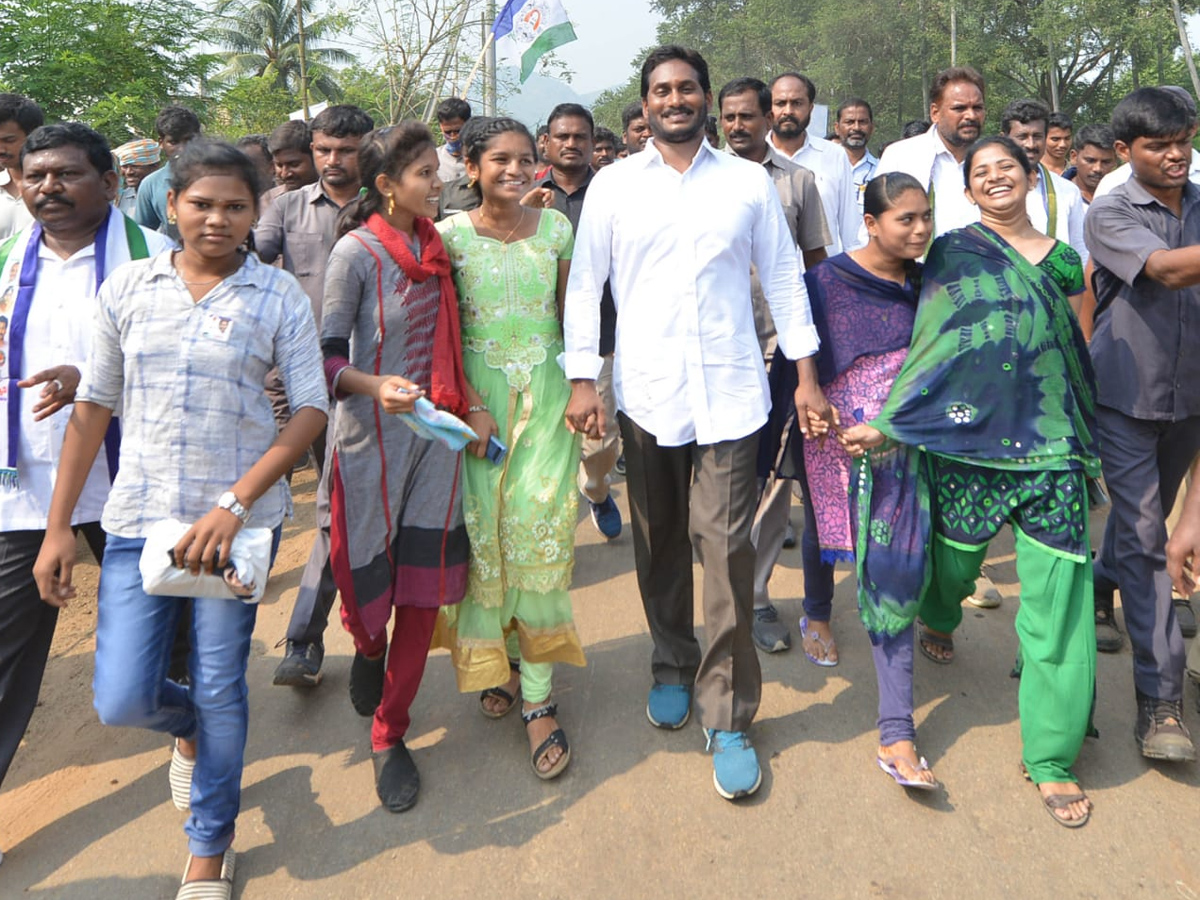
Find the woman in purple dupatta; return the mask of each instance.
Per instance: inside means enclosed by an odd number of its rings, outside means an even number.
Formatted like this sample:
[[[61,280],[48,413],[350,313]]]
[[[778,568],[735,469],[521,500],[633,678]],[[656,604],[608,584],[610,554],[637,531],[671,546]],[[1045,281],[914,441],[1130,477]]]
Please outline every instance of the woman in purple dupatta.
[[[879,766],[904,786],[929,789],[938,785],[916,748],[913,715],[913,616],[926,580],[925,548],[911,544],[921,540],[920,516],[928,516],[928,505],[912,493],[917,480],[907,476],[916,457],[903,447],[875,456],[877,462],[863,470],[835,440],[804,441],[805,466],[823,564],[855,559],[855,548],[870,540],[872,570],[858,566],[859,613],[870,635],[879,689]],[[932,230],[930,204],[919,181],[900,173],[873,178],[864,193],[864,218],[870,240],[866,247],[827,259],[804,276],[821,342],[817,365],[821,386],[845,425],[868,421],[877,416],[908,353],[919,292],[919,257],[923,255]],[[858,504],[851,500],[852,480],[871,479],[869,520],[860,534]]]

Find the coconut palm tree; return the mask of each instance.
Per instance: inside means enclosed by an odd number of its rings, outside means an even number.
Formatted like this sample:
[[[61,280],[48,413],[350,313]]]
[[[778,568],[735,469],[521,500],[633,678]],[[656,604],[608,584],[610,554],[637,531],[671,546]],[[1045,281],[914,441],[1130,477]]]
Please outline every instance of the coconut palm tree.
[[[223,49],[224,68],[215,75],[219,79],[232,79],[252,75],[269,80],[274,86],[301,94],[301,50],[299,10],[303,15],[303,33],[304,67],[310,92],[331,101],[340,99],[342,91],[335,78],[333,66],[355,63],[355,57],[350,52],[320,45],[341,30],[343,23],[335,16],[313,14],[314,0],[217,0],[214,11],[222,23],[213,29],[213,41]]]

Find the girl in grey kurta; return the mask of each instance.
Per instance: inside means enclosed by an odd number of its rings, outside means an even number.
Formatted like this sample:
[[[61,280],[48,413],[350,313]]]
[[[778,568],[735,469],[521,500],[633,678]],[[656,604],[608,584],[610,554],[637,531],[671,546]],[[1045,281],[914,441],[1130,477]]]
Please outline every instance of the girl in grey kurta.
[[[327,267],[321,334],[328,383],[338,401],[332,428],[330,479],[332,569],[342,597],[341,617],[357,648],[351,672],[351,699],[360,715],[373,715],[372,740],[379,797],[387,808],[399,812],[415,803],[419,779],[402,740],[409,725],[409,708],[419,686],[440,605],[458,603],[465,589],[469,544],[462,517],[460,454],[435,441],[420,438],[394,413],[409,412],[418,395],[427,394],[440,403],[440,372],[435,360],[435,337],[455,296],[442,296],[449,282],[449,261],[430,219],[439,190],[432,136],[423,125],[408,123],[368,134],[359,153],[366,193],[346,208]],[[388,652],[387,624],[394,611],[395,623]]]

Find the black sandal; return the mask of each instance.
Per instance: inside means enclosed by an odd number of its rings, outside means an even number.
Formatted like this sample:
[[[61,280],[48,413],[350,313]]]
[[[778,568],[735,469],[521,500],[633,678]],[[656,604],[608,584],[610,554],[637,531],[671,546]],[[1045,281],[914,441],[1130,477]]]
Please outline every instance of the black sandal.
[[[936,634],[923,623],[919,623],[918,638],[917,642],[919,650],[923,656],[938,665],[950,665],[954,659],[954,641],[951,635]],[[950,652],[949,658],[936,655],[929,649],[931,647]]]
[[[570,749],[564,730],[559,727],[531,753],[531,764],[537,777],[543,780],[550,780],[560,775],[566,768],[570,759]],[[529,712],[522,712],[522,719],[526,726],[543,717],[556,717],[558,707],[554,704],[548,703]],[[543,759],[550,749],[557,746],[564,752],[550,770],[543,771],[538,768],[538,762]]]
[[[491,719],[499,719],[505,717],[516,704],[520,693],[519,681],[516,693],[511,693],[503,687],[494,687],[483,690],[480,695],[480,710],[482,714]],[[500,711],[490,711],[485,702],[491,698],[497,698],[505,702],[506,706]],[[509,666],[511,671],[519,673],[519,660],[509,659]]]

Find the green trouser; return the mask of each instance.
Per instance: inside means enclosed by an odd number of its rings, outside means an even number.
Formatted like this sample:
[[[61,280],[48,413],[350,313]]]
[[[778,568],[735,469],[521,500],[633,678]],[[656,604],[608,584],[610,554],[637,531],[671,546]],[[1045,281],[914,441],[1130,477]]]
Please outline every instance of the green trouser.
[[[1019,688],[1019,709],[1025,766],[1034,782],[1075,782],[1071,769],[1087,733],[1094,692],[1096,660],[1094,620],[1092,609],[1092,565],[1086,557],[1056,549],[1028,536],[1016,521],[1011,522],[1016,538],[1017,575],[1021,586],[1020,605],[1015,624],[1024,665]],[[932,579],[919,613],[924,624],[937,631],[952,633],[962,620],[961,601],[972,594],[988,544],[966,544],[936,533],[932,542]],[[1087,547],[1086,510],[1082,538]]]
[[[514,628],[506,637],[506,647],[510,660],[520,659],[520,679],[522,696],[525,702],[531,704],[541,704],[549,699],[552,687],[553,664],[548,662],[539,663],[531,662],[520,657],[520,647],[518,631]]]

